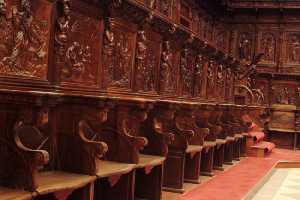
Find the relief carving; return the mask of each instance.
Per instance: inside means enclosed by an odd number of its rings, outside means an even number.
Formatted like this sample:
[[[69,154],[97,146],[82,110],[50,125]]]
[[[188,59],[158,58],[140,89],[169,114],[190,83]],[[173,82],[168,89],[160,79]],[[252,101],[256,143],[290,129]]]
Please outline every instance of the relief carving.
[[[105,33],[104,39],[103,58],[104,68],[105,72],[105,76],[104,85],[112,87],[120,87],[129,88],[129,79],[131,70],[132,50],[130,43],[131,38],[129,33],[124,32],[120,31],[111,30],[108,27]]]
[[[226,71],[226,76],[225,83],[226,81],[225,88],[225,92],[226,100],[230,100],[232,96],[233,80],[232,82],[233,78],[232,79],[233,75],[233,74],[231,69],[229,68],[227,68]]]
[[[6,0],[0,0],[0,35],[1,39],[0,50],[0,74],[7,75],[14,75],[39,78],[43,79],[47,79],[47,63],[48,27],[48,23],[47,19],[40,19],[43,17],[37,17],[35,10],[32,9],[31,1],[27,0],[21,0],[20,3],[14,3],[8,11]],[[8,13],[12,13],[10,17]]]
[[[209,96],[213,95],[214,85],[215,85],[214,80],[214,61],[212,60],[210,60],[207,70],[207,95]]]
[[[160,88],[162,92],[171,91],[175,90],[174,89],[174,84],[173,61],[173,54],[171,51],[170,43],[169,41],[165,41],[163,44],[163,50],[161,60],[161,67],[160,72],[161,70],[161,75]]]
[[[224,76],[223,65],[220,64],[217,69],[217,82],[216,80],[217,86],[217,91],[218,97],[219,95],[221,99],[222,98],[224,97]]]
[[[203,77],[203,70],[204,64],[203,59],[204,61],[202,54],[198,54],[196,58],[195,73],[195,95],[198,96],[202,94]]]
[[[136,60],[135,64],[136,70],[135,77],[136,75],[135,89],[138,91],[142,91],[146,92],[155,90],[155,71],[158,59],[159,59],[156,54],[157,54],[157,50],[158,48],[152,40],[147,38],[146,35],[146,31],[142,30],[138,32],[137,46],[136,49]]]
[[[270,33],[266,33],[265,35],[264,33],[261,39],[261,51],[264,55],[262,59],[263,61],[268,62],[274,62],[275,60],[275,39],[274,35]]]
[[[59,68],[61,73],[60,77],[62,81],[75,82],[88,82],[94,84],[96,83],[96,79],[97,69],[95,69],[98,63],[94,56],[95,51],[92,47],[93,43],[98,40],[98,25],[96,21],[89,17],[78,13],[73,13],[71,10],[71,0],[62,0],[62,14],[58,17],[57,22],[55,37],[56,59],[56,63]],[[89,31],[89,39],[82,39],[84,31]]]
[[[184,48],[182,53],[181,54],[180,64],[182,80],[183,92],[184,95],[191,95],[192,92],[193,80],[192,78],[193,72],[191,68],[192,64],[191,62],[189,49],[185,48]]]
[[[248,33],[241,33],[239,41],[239,45],[238,48],[239,53],[238,55],[240,59],[247,61],[251,61],[252,57],[252,42],[251,35]]]
[[[300,63],[300,35],[296,34],[292,34],[288,36],[287,54],[289,64],[290,63]]]
[[[159,2],[159,3],[158,7],[160,12],[164,14],[165,15],[169,16],[172,14],[170,13],[171,9],[172,1],[170,0],[161,0],[157,2]]]
[[[215,39],[216,43],[216,47],[219,49],[224,51],[226,48],[226,40],[225,42],[226,36],[226,32],[221,30],[217,31],[216,34]]]

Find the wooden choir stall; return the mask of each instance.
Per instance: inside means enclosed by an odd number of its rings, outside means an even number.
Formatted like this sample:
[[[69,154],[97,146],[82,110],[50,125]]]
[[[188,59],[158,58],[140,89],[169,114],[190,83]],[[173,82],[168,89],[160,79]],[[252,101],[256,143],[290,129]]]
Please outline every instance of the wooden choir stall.
[[[183,186],[185,182],[199,184],[202,176],[214,176],[214,170],[223,170],[224,164],[230,164],[246,154],[247,131],[250,125],[242,116],[251,114],[249,107],[252,102],[239,103],[241,98],[252,99],[247,92],[237,91],[237,87],[243,88],[239,75],[245,72],[244,65],[230,51],[227,27],[219,21],[214,21],[219,24],[212,35],[210,16],[196,1],[109,0],[0,0],[0,116],[0,200],[94,200],[161,200],[162,190],[181,193],[185,191]]]

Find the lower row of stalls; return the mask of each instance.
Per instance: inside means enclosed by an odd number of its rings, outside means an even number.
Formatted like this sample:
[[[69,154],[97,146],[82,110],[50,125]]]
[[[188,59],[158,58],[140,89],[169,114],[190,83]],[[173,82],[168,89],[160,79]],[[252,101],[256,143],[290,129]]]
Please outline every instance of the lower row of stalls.
[[[239,106],[231,104],[196,103],[180,101],[164,101],[173,106],[174,120],[168,123],[166,129],[174,134],[175,138],[169,145],[169,152],[165,163],[164,180],[164,190],[181,193],[184,192],[184,182],[197,183],[201,183],[200,175],[209,176],[214,176],[214,170],[224,170],[223,164],[233,164],[233,160],[239,160],[241,156],[245,156],[246,148],[247,124],[245,124],[241,117],[245,111],[245,106]]]
[[[100,98],[76,97],[42,94],[37,95],[13,94],[1,94],[0,113],[1,122],[0,143],[0,200],[20,199],[63,200],[67,199],[72,200],[102,199],[109,200],[132,200],[137,199],[160,200],[162,188],[182,193],[184,181],[196,183],[200,182],[200,174],[213,176],[213,169],[222,170],[223,163],[232,163],[232,159],[239,159],[240,154],[245,152],[244,146],[245,142],[241,131],[244,125],[241,119],[243,108],[232,105],[222,105],[176,101],[155,101],[135,98]]]

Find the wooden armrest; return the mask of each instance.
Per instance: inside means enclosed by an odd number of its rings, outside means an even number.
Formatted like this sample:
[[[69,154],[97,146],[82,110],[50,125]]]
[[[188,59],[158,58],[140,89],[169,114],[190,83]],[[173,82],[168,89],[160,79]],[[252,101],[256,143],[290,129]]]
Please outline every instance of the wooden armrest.
[[[33,160],[35,164],[41,167],[41,166],[46,165],[49,161],[49,153],[47,151],[43,150],[34,150],[24,146],[19,137],[17,136],[19,135],[15,135],[15,142],[18,148],[25,153],[28,153]]]
[[[15,129],[15,133],[14,138],[15,143],[19,149],[20,150],[25,153],[29,154],[32,159],[37,166],[38,167],[40,167],[47,164],[49,161],[49,154],[47,151],[43,150],[35,150],[25,146],[22,142],[19,136],[22,126],[22,124],[17,124],[14,129]],[[36,129],[31,129],[34,130]]]
[[[176,123],[175,128],[175,133],[176,133],[182,136],[186,139],[189,139],[195,135],[195,132],[192,130],[187,130],[181,129]]]
[[[86,144],[90,146],[95,148],[96,150],[97,157],[101,157],[108,151],[108,147],[106,143],[99,141],[94,141],[87,138],[86,138],[84,129],[87,128],[89,129],[88,125],[87,127],[84,121],[80,121],[79,124],[79,129],[78,133],[81,140]]]
[[[147,138],[144,137],[134,136],[127,134],[121,134],[121,137],[126,140],[132,145],[136,146],[139,150],[142,150],[148,143],[148,142]]]

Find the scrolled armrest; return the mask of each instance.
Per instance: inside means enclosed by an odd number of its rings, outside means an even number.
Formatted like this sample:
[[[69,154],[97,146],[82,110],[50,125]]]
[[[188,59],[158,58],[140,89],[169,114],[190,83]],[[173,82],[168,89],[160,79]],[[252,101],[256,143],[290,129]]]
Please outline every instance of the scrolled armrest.
[[[36,150],[26,147],[21,141],[21,140],[17,133],[14,138],[15,142],[15,143],[19,149],[25,153],[28,153],[30,156],[34,161],[36,165],[41,166],[46,165],[49,161],[49,153],[47,151],[43,150]]]

